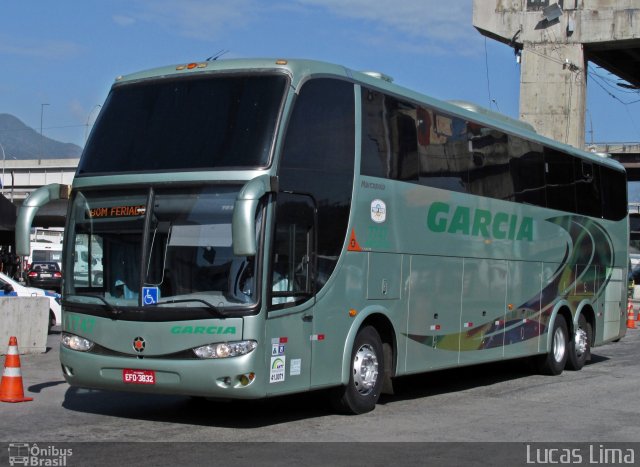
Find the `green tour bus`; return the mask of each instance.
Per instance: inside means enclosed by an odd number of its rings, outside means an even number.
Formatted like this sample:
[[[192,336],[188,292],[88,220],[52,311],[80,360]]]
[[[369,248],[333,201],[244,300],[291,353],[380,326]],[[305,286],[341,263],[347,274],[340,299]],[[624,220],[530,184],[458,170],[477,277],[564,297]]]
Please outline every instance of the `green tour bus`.
[[[625,334],[626,282],[629,240],[625,170],[616,162],[539,136],[529,125],[465,102],[443,102],[395,85],[388,76],[315,61],[264,59],[192,62],[117,77],[83,152],[72,186],[48,185],[34,192],[20,210],[16,234],[19,253],[29,252],[29,229],[39,207],[54,199],[69,198],[63,249],[63,322],[60,358],[65,379],[74,387],[236,399],[252,399],[326,388],[335,409],[351,414],[373,410],[382,392],[391,391],[394,377],[452,367],[525,357],[546,375],[581,369],[595,346],[619,339]]]

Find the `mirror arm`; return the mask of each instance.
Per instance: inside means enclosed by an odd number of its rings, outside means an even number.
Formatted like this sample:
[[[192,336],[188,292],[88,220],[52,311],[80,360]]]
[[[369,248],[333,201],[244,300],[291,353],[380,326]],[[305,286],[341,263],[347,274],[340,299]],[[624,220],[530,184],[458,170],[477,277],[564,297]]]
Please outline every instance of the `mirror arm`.
[[[260,200],[265,194],[272,192],[277,192],[278,186],[278,181],[277,177],[272,177],[266,174],[257,177],[246,183],[239,193],[235,202],[232,221],[232,241],[234,254],[238,256],[255,256],[257,251],[256,236],[255,214]]]

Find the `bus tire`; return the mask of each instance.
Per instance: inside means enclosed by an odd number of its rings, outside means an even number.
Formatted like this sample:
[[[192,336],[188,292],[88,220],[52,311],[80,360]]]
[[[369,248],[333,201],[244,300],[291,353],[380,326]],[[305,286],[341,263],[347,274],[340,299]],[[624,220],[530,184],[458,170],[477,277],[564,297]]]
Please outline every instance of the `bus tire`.
[[[341,413],[350,414],[362,414],[373,410],[380,396],[384,375],[384,360],[382,343],[379,334],[373,326],[366,326],[360,330],[356,336],[351,355],[349,380],[347,385],[335,389],[331,397],[333,407]]]
[[[582,314],[579,317],[577,327],[573,338],[570,342],[569,349],[569,353],[567,363],[567,369],[575,371],[582,369],[586,362],[590,360],[590,356],[592,336],[592,329],[591,325]]]
[[[565,368],[569,353],[570,343],[568,337],[568,328],[565,320],[561,315],[557,315],[553,326],[552,333],[551,347],[548,354],[540,356],[538,368],[540,373],[553,376],[561,374]]]

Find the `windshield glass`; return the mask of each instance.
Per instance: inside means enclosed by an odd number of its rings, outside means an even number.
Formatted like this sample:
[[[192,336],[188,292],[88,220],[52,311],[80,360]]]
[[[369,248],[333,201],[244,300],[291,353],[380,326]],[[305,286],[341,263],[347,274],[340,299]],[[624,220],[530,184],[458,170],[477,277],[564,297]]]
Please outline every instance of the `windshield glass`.
[[[78,169],[77,175],[136,172],[234,168],[254,168],[267,166],[277,119],[287,80],[284,75],[246,75],[206,75],[193,78],[170,79],[115,86],[110,93],[84,151]]]
[[[74,197],[70,230],[72,236],[67,247],[66,272],[65,298],[68,303],[89,304],[102,304],[120,309],[128,307],[145,307],[156,309],[202,308],[220,310],[251,306],[257,302],[254,280],[254,258],[235,256],[232,251],[231,220],[238,188],[217,186],[182,189],[161,189],[128,193],[127,197],[97,192],[80,192]]]

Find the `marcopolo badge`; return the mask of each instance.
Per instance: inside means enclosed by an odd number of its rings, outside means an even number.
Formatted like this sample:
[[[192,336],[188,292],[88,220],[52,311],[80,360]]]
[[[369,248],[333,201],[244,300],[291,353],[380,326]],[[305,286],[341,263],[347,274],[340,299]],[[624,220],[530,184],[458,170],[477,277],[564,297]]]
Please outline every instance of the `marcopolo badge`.
[[[377,223],[381,223],[385,222],[386,218],[386,206],[385,202],[379,199],[374,199],[371,203],[371,219]]]

